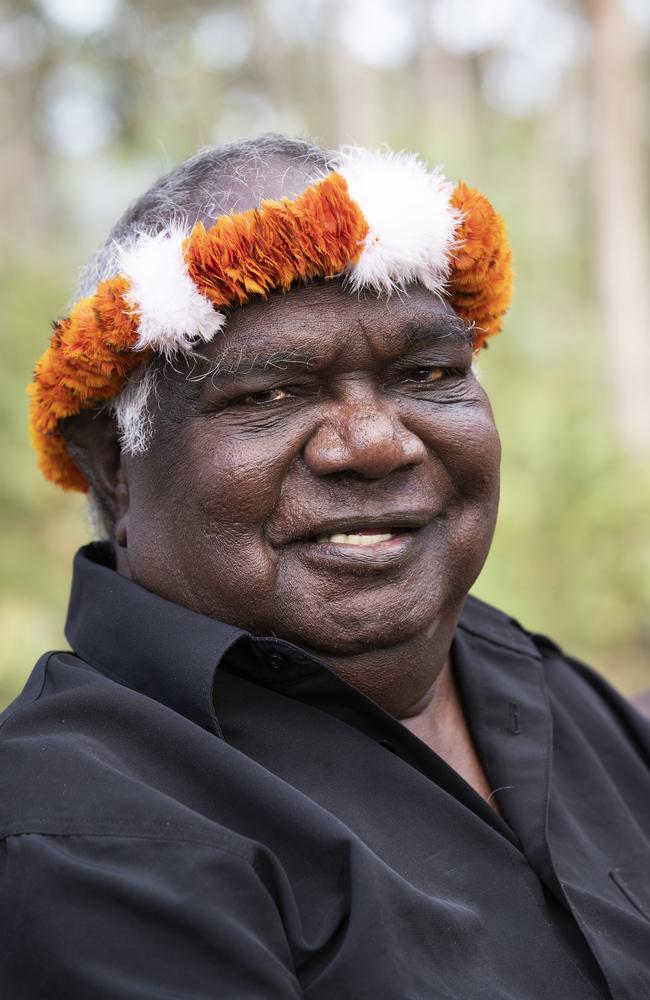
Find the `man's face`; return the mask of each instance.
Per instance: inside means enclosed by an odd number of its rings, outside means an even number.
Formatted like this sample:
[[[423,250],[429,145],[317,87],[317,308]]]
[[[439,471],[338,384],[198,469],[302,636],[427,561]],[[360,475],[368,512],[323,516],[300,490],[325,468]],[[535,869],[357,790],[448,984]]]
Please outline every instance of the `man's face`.
[[[153,409],[155,433],[148,455],[125,460],[129,499],[119,530],[126,535],[127,572],[143,586],[173,601],[261,634],[274,634],[327,654],[347,654],[394,645],[454,620],[487,555],[494,528],[498,496],[499,442],[487,397],[471,372],[472,345],[459,320],[448,306],[419,286],[387,300],[351,294],[334,281],[311,285],[232,312],[225,333],[202,352],[209,364],[179,364],[163,378]]]

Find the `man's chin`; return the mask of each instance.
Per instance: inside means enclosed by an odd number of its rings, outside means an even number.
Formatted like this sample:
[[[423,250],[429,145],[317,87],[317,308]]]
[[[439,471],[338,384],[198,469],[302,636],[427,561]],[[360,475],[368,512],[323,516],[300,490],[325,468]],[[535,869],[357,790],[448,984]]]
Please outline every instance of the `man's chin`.
[[[287,637],[296,644],[308,649],[322,658],[345,656],[363,656],[394,648],[425,637],[433,638],[439,629],[442,617],[438,608],[432,609],[425,615],[415,613],[416,609],[411,606],[409,614],[397,615],[389,609],[375,612],[371,615],[357,615],[353,613],[345,620],[341,620],[341,615],[330,616],[324,608],[316,627],[303,628]]]

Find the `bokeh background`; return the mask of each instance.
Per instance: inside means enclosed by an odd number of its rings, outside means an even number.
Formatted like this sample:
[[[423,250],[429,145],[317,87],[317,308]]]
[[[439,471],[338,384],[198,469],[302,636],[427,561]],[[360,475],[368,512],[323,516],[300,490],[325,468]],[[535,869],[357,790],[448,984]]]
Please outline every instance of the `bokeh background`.
[[[46,648],[61,646],[72,553],[90,535],[82,498],[60,494],[39,479],[27,442],[24,386],[47,340],[49,321],[67,308],[79,268],[127,203],[157,176],[198,147],[269,129],[308,135],[328,145],[346,142],[409,148],[484,190],[508,220],[517,270],[516,298],[504,332],[480,361],[481,376],[491,395],[504,443],[503,506],[492,555],[474,591],[594,664],[628,695],[650,685],[650,259],[649,166],[650,4],[645,0],[244,0],[5,0],[0,7],[0,409],[2,437],[0,443],[0,707],[19,690],[35,659]]]

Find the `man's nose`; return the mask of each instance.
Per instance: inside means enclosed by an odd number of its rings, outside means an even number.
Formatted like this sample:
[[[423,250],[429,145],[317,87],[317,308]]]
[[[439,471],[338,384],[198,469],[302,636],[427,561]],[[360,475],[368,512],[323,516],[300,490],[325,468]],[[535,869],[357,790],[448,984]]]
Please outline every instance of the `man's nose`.
[[[423,441],[404,426],[397,414],[387,408],[348,405],[340,407],[332,417],[321,423],[308,442],[303,454],[305,462],[314,473],[320,476],[344,473],[352,473],[368,479],[382,478],[397,470],[420,464],[427,459],[427,450]]]

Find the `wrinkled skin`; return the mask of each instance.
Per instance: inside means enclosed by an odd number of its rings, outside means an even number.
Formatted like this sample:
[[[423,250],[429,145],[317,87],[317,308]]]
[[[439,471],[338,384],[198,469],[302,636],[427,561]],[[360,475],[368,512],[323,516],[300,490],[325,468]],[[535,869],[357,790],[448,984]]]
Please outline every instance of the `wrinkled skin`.
[[[155,436],[146,457],[119,459],[114,479],[116,514],[115,536],[119,571],[166,598],[260,634],[275,634],[316,652],[344,677],[396,714],[411,714],[428,696],[446,658],[465,595],[482,567],[491,541],[497,511],[499,443],[487,397],[471,372],[472,344],[452,309],[420,287],[410,288],[408,296],[353,296],[335,281],[314,284],[232,312],[225,335],[201,351],[208,361],[166,372],[154,410]],[[337,530],[387,530],[400,529],[398,539],[368,548],[317,543],[316,537]]]

